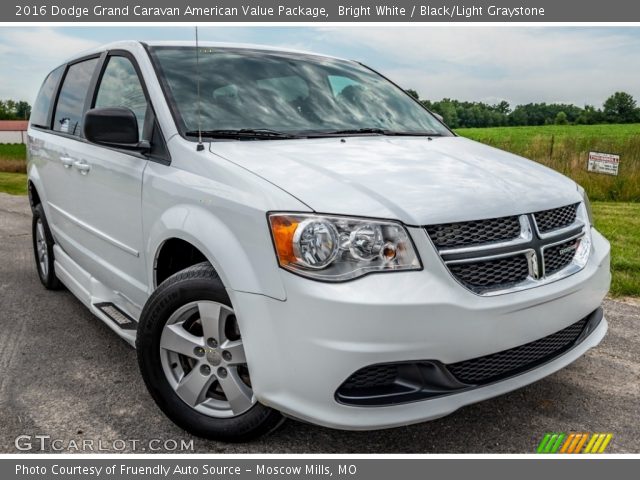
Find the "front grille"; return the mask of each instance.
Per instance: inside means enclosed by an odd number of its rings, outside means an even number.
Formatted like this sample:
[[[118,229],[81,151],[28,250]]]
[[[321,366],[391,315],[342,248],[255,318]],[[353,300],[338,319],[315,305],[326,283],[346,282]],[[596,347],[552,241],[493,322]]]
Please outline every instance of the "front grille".
[[[584,263],[574,261],[576,249],[585,233],[585,219],[579,216],[578,203],[558,208],[520,215],[472,221],[430,225],[424,227],[451,274],[463,285],[474,293],[485,295],[505,293],[532,287],[545,282],[549,275],[562,271],[566,276],[583,268]],[[548,281],[557,280],[557,275]]]
[[[544,262],[546,275],[549,275],[561,270],[570,264],[573,260],[575,253],[580,241],[579,239],[574,239],[567,242],[544,249]]]
[[[539,233],[545,233],[557,229],[571,225],[576,219],[578,203],[564,207],[537,212],[533,214],[535,218]]]
[[[585,318],[564,329],[541,339],[501,352],[448,365],[447,368],[457,380],[469,384],[485,384],[522,372],[561,354],[574,344],[582,332],[589,318]]]
[[[482,293],[488,290],[492,290],[502,288],[507,288],[523,281],[527,278],[529,271],[527,260],[524,254],[502,258],[472,263],[461,263],[448,265],[450,272],[464,285],[471,290],[477,293]]]
[[[519,236],[521,227],[517,216],[511,216],[484,220],[452,223],[433,225],[426,227],[428,233],[435,246],[440,249],[443,248],[454,248],[472,245],[478,245],[493,242],[512,240]]]
[[[354,373],[343,383],[342,388],[349,390],[353,390],[375,388],[383,387],[392,385],[395,381],[397,374],[397,366],[390,364],[384,365],[375,365],[364,368]]]

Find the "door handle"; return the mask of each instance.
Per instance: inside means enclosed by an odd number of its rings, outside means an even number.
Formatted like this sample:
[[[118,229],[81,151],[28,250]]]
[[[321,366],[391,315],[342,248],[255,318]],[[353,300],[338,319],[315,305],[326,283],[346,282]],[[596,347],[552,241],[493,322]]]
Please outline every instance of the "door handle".
[[[73,163],[74,166],[81,174],[86,175],[90,170],[90,165],[83,161],[77,161]]]
[[[61,162],[65,169],[69,169],[70,168],[74,165],[75,161],[75,160],[69,157],[63,156],[61,157],[60,158]]]

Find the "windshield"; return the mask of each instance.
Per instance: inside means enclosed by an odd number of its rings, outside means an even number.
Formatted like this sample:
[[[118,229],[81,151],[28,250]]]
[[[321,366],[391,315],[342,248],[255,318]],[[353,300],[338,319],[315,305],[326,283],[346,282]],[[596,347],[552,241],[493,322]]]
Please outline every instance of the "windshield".
[[[198,108],[196,54],[196,47],[152,47],[151,54],[175,117],[183,134],[192,135],[200,129],[210,136],[230,131],[238,131],[268,134],[310,135],[335,134],[388,134],[451,135],[448,129],[405,93],[383,77],[356,63],[312,55],[225,48],[199,47],[200,109]]]

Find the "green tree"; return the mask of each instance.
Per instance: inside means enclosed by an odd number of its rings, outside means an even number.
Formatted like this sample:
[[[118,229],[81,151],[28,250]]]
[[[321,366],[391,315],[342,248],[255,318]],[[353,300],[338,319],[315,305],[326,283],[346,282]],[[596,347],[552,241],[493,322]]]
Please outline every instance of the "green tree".
[[[20,101],[16,103],[15,111],[16,119],[28,120],[30,116],[31,112],[31,107],[28,102],[24,101]]]
[[[568,122],[566,113],[562,111],[559,111],[556,115],[554,123],[557,125],[566,125],[570,122]]]
[[[611,123],[631,123],[639,120],[640,116],[636,102],[632,96],[625,92],[616,92],[604,102],[603,109],[604,116],[607,121]]]
[[[506,115],[510,113],[510,104],[506,101],[504,100],[494,106],[494,109],[499,113]]]
[[[419,95],[417,91],[413,89],[406,89],[405,92],[417,100],[420,100]]]
[[[31,112],[31,106],[25,101],[15,101],[10,99],[8,100],[0,100],[0,120],[28,120]]]

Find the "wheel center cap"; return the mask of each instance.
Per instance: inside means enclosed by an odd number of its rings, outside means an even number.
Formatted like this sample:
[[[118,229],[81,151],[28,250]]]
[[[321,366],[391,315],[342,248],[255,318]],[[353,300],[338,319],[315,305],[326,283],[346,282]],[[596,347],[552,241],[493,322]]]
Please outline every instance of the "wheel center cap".
[[[211,348],[207,348],[206,351],[206,356],[207,360],[211,365],[216,366],[220,365],[220,364],[222,360],[221,354],[215,349]]]

